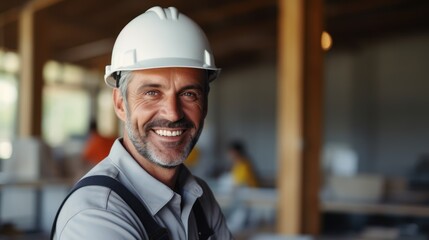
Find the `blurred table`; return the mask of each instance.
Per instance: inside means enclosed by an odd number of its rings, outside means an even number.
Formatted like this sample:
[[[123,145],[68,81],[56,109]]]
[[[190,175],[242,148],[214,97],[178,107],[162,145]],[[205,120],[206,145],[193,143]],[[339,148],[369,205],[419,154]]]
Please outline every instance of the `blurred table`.
[[[398,204],[388,203],[361,203],[355,202],[333,201],[328,201],[326,202],[322,202],[321,208],[323,212],[334,213],[364,214],[390,215],[402,216],[423,217],[429,217],[429,206],[427,205]]]
[[[42,180],[34,180],[28,181],[22,180],[4,181],[0,182],[0,225],[7,223],[13,224],[18,230],[28,232],[37,232],[49,230],[53,218],[59,205],[73,184],[73,179],[44,179]]]

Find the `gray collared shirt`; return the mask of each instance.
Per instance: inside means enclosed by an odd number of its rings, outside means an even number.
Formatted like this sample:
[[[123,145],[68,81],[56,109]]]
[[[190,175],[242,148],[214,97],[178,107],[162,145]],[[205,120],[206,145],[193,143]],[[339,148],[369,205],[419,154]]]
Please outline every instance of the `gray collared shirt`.
[[[198,239],[195,218],[191,212],[193,204],[199,197],[209,225],[214,230],[214,235],[209,239],[232,239],[232,236],[226,225],[225,219],[211,191],[205,182],[191,175],[189,171],[182,165],[178,179],[181,189],[180,194],[175,192],[146,172],[131,156],[123,147],[120,140],[116,140],[108,157],[92,169],[86,176],[95,175],[106,175],[117,179],[139,198],[146,206],[149,212],[160,225],[168,229],[171,239]],[[67,240],[72,239],[104,239],[122,240],[141,239],[148,239],[144,227],[137,216],[125,202],[115,193],[105,187],[95,186],[90,186],[80,189],[71,195],[65,204],[59,216],[56,227],[55,239]]]

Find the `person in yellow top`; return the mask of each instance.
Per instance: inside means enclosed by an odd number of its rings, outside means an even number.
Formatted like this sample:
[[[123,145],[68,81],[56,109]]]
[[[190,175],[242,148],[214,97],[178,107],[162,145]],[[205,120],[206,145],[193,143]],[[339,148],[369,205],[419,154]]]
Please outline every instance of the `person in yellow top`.
[[[228,154],[233,162],[233,164],[231,172],[234,183],[236,186],[257,187],[259,186],[259,182],[251,161],[247,154],[244,146],[242,142],[238,141],[234,141],[229,144],[228,150]]]
[[[186,159],[184,163],[187,167],[191,169],[195,167],[199,164],[200,156],[200,151],[198,147],[196,146],[195,146],[190,153]]]

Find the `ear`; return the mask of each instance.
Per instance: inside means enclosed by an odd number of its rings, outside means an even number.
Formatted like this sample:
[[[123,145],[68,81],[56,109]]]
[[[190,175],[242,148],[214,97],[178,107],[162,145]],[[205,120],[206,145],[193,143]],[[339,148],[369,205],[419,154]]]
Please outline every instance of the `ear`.
[[[114,88],[113,91],[113,98],[114,108],[115,112],[119,119],[121,119],[124,123],[126,120],[126,112],[124,100],[122,95],[119,89],[118,88]]]

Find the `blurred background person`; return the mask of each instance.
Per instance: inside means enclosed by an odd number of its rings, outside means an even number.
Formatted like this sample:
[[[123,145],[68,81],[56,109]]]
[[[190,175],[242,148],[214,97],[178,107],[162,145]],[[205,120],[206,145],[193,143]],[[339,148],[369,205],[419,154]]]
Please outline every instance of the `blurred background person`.
[[[195,146],[190,153],[184,163],[188,168],[192,170],[194,168],[200,163],[200,151],[198,147],[196,146]]]
[[[90,124],[89,129],[88,137],[86,142],[82,153],[82,157],[84,168],[90,168],[98,163],[106,157],[109,153],[111,147],[116,139],[116,137],[112,136],[104,136],[98,132],[97,122],[95,120],[91,120]]]
[[[238,140],[234,140],[229,144],[228,149],[228,155],[232,162],[232,167],[231,171],[233,183],[236,186],[254,187],[258,187],[260,184],[256,173],[250,158],[246,150],[243,142]]]

